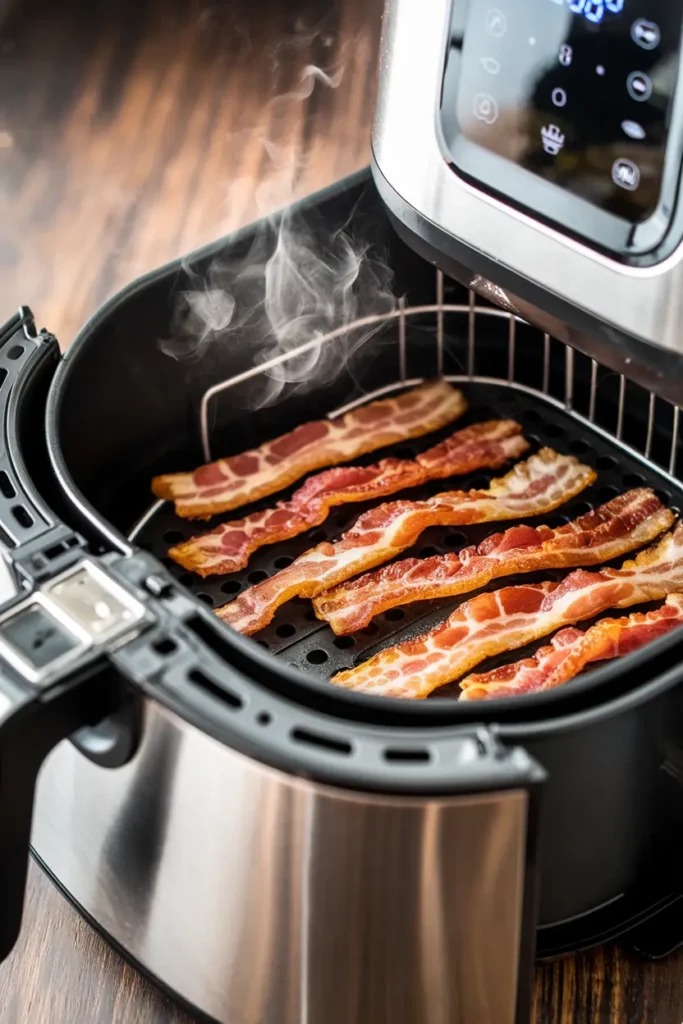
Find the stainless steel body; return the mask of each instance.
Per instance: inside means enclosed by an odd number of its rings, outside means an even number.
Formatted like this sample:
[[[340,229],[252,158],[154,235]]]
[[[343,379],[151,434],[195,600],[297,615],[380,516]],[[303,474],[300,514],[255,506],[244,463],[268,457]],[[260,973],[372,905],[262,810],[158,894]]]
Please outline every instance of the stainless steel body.
[[[515,1020],[518,950],[521,929],[527,798],[520,790],[454,799],[380,796],[319,785],[273,770],[222,745],[158,705],[148,701],[143,743],[133,762],[118,771],[106,771],[90,763],[67,742],[56,749],[46,763],[39,784],[33,840],[38,855],[83,909],[146,970],[198,1008],[225,1024],[361,1024],[443,1024],[456,1020],[478,1024],[511,1024]]]
[[[683,308],[683,249],[679,248],[663,262],[649,267],[628,266],[597,252],[470,185],[449,166],[439,133],[438,110],[452,0],[388,0],[385,13],[380,70],[379,96],[373,140],[376,177],[380,191],[390,207],[406,224],[425,222],[457,240],[496,266],[496,284],[509,274],[523,284],[515,294],[525,300],[524,283],[544,298],[537,303],[543,312],[513,300],[518,310],[564,340],[578,337],[561,322],[569,307],[590,319],[596,337],[620,350],[620,333],[673,353],[683,352],[683,338],[679,327]],[[559,301],[562,310],[555,317],[548,315]],[[471,277],[465,283],[472,285],[478,273],[470,265]]]

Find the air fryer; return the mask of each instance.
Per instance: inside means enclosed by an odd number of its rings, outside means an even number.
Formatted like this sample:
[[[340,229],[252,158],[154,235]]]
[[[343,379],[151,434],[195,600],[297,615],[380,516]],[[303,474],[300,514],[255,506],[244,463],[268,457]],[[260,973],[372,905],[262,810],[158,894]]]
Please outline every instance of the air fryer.
[[[633,486],[650,486],[675,511],[683,507],[677,398],[675,209],[667,239],[645,259],[566,228],[558,210],[532,209],[533,189],[520,199],[456,155],[446,159],[442,126],[451,61],[466,63],[470,24],[489,25],[487,5],[396,0],[387,9],[373,169],[139,280],[111,300],[84,328],[65,356],[24,308],[0,334],[0,398],[4,403],[0,498],[6,600],[0,610],[0,757],[0,854],[3,870],[2,954],[11,950],[20,926],[30,831],[33,854],[77,907],[132,963],[193,1008],[222,1023],[285,1024],[301,1021],[520,1023],[528,1019],[533,959],[557,956],[615,938],[659,955],[680,943],[680,638],[676,632],[551,691],[476,705],[457,701],[457,686],[415,702],[364,696],[330,685],[330,675],[445,619],[457,600],[411,605],[340,642],[302,600],[286,605],[254,640],[221,624],[214,610],[318,541],[338,537],[362,508],[338,508],[316,532],[258,551],[245,571],[204,579],[179,569],[167,549],[197,529],[151,495],[150,479],[254,446],[304,423],[441,376],[462,389],[470,406],[464,424],[502,415],[518,420],[532,445],[574,454],[597,471],[597,482],[560,510],[569,519]],[[263,359],[262,275],[243,273],[256,251],[272,254],[284,216],[315,225],[319,240],[347,231],[359,249],[391,269],[395,304],[357,308],[355,318]],[[603,32],[631,34],[630,14],[607,3],[578,10],[549,1],[540,22],[590,37],[602,53]],[[188,298],[198,281],[228,291],[249,315],[197,337],[183,335]],[[412,554],[442,553],[484,538],[485,527],[431,530]],[[324,372],[296,373],[298,359],[312,349],[329,356]],[[546,197],[564,187],[522,164],[513,186],[541,177]],[[507,3],[498,24],[527,26],[527,5]],[[434,442],[430,437],[384,453],[407,457]],[[461,488],[481,486],[485,473],[459,479]],[[405,74],[409,52],[421,74]]]

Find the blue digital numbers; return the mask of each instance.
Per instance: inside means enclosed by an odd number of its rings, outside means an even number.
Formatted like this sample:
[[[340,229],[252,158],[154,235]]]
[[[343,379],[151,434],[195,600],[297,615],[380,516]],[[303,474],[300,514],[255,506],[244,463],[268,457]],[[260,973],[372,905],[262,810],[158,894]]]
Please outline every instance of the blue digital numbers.
[[[605,2],[595,2],[595,0],[587,0],[583,13],[586,19],[594,23],[598,23],[602,21],[605,11]]]
[[[566,0],[567,6],[571,12],[582,15],[590,22],[597,24],[601,23],[604,17],[606,11],[615,14],[621,14],[624,8],[625,0]],[[561,2],[561,0],[554,0],[554,2]]]

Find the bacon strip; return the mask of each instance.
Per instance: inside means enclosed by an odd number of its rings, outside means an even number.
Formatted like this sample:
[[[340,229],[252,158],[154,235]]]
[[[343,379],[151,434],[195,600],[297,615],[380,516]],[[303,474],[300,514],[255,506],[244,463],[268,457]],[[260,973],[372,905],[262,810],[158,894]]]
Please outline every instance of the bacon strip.
[[[387,561],[415,543],[424,529],[437,525],[455,525],[523,518],[548,512],[562,504],[594,481],[595,473],[572,456],[560,455],[550,449],[543,449],[483,490],[445,492],[423,501],[398,501],[382,504],[360,516],[354,527],[334,543],[324,542],[304,553],[285,569],[247,590],[234,601],[217,610],[217,614],[236,630],[248,635],[258,631],[270,622],[278,607],[294,597],[313,597],[361,572]]]
[[[202,466],[190,473],[167,474],[154,478],[151,488],[157,497],[174,501],[176,514],[186,518],[204,518],[237,508],[283,489],[310,472],[335,463],[349,461],[363,454],[410,438],[423,436],[454,421],[466,411],[467,406],[463,394],[442,380],[422,385],[393,398],[377,401],[358,408],[337,419],[310,422],[256,449]]]
[[[584,632],[573,627],[564,628],[552,639],[550,644],[539,649],[534,656],[481,674],[472,674],[462,681],[460,701],[486,700],[544,691],[561,685],[578,675],[587,665],[624,656],[639,649],[683,624],[683,596],[678,594],[668,596],[664,605],[646,613],[633,613],[626,617],[602,620]]]
[[[548,582],[511,587],[479,595],[462,604],[443,624],[424,635],[384,650],[358,667],[338,674],[331,679],[334,684],[368,694],[420,700],[440,686],[458,679],[488,657],[523,646],[564,626],[593,617],[612,607],[621,608],[664,598],[670,593],[683,592],[683,524],[679,523],[674,530],[620,568],[595,571],[575,570],[561,582]]]
[[[652,490],[642,488],[632,490],[611,500],[601,507],[559,528],[516,526],[487,538],[479,546],[425,559],[408,559],[396,562],[326,592],[312,602],[318,618],[328,621],[336,635],[348,634],[366,627],[373,617],[390,608],[422,600],[453,596],[479,589],[494,579],[515,573],[524,573],[542,569],[597,565],[623,555],[648,543],[673,524],[674,514],[663,506]]]
[[[333,507],[383,497],[430,481],[467,473],[482,468],[497,468],[522,455],[530,446],[521,435],[521,426],[512,420],[495,420],[464,428],[411,461],[389,458],[367,467],[355,466],[331,468],[310,478],[294,493],[291,500],[222,525],[212,531],[171,548],[168,554],[186,569],[204,576],[234,572],[246,566],[252,553],[261,547],[292,538],[325,521]]]

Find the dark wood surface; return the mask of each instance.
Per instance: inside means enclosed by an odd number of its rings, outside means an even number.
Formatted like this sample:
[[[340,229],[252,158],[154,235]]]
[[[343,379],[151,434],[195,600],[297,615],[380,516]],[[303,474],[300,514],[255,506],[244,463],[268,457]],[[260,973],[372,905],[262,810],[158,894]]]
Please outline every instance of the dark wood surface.
[[[31,303],[40,320],[67,344],[81,323],[116,289],[134,277],[295,197],[316,189],[366,163],[372,110],[381,0],[220,0],[201,3],[194,0],[63,0],[61,4],[16,0],[12,11],[0,4],[0,101],[0,316],[8,315],[19,302]],[[31,866],[25,923],[18,947],[0,971],[0,1021],[4,1024],[180,1024],[191,1019],[130,968],[76,914],[35,865]],[[647,964],[613,946],[537,970],[535,1024],[680,1024],[683,1020],[683,952],[662,963]],[[334,87],[311,78],[310,66],[321,67]]]

